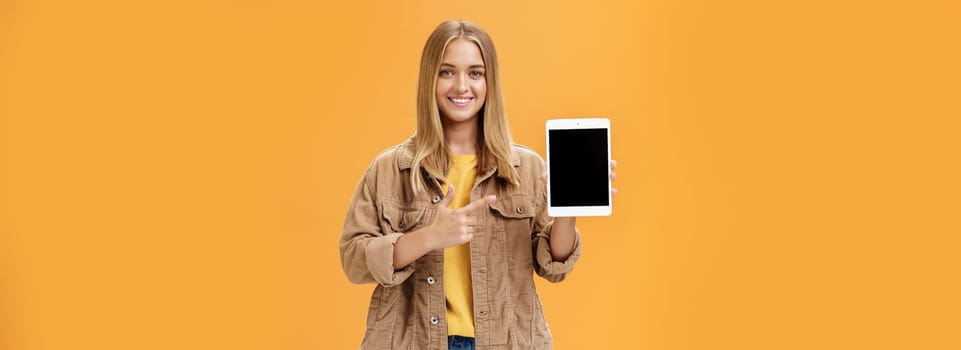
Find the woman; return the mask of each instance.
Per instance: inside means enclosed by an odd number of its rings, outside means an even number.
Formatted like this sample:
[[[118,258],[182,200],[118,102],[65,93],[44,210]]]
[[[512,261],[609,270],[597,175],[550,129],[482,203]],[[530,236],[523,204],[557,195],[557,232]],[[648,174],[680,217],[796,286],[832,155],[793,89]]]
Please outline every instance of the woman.
[[[378,283],[371,298],[362,349],[550,349],[552,341],[534,285],[532,270],[552,283],[563,280],[581,255],[580,235],[575,226],[575,218],[550,218],[546,212],[545,166],[541,157],[527,147],[513,144],[504,111],[496,54],[491,38],[479,27],[466,21],[450,21],[440,24],[429,37],[423,51],[419,75],[416,134],[410,139],[381,153],[368,168],[356,190],[349,207],[340,246],[343,269],[353,283]]]

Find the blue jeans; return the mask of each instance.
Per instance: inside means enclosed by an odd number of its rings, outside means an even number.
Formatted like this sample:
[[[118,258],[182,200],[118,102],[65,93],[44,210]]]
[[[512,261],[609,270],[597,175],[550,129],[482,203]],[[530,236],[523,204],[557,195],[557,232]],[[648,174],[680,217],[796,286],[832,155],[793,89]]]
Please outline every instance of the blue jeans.
[[[475,350],[475,339],[470,337],[465,337],[453,335],[448,337],[448,350]]]

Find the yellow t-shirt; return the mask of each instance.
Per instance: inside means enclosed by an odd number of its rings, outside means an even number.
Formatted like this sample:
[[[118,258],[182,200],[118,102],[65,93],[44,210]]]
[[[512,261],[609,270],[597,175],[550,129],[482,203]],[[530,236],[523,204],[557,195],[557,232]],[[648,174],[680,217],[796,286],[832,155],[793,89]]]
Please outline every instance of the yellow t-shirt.
[[[446,300],[446,312],[448,328],[448,335],[455,335],[469,337],[475,337],[474,328],[470,246],[469,242],[458,246],[446,248],[444,252],[444,288]],[[477,160],[475,155],[452,155],[452,164],[447,177],[447,183],[443,187],[446,192],[449,183],[456,189],[450,208],[455,209],[465,206],[470,203],[470,196],[476,176],[476,170]]]

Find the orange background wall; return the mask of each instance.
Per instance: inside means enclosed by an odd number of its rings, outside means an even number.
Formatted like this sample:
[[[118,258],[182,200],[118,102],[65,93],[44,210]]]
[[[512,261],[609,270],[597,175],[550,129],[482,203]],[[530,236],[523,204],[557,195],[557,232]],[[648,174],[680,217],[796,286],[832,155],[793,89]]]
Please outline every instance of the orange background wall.
[[[959,349],[961,322],[961,185],[961,122],[961,1],[641,1],[564,3],[551,1],[408,2],[234,1],[2,1],[0,8],[0,349],[352,349],[360,343],[371,285],[351,285],[340,271],[337,244],[349,196],[368,163],[378,152],[412,134],[418,59],[427,35],[442,20],[458,17],[475,21],[490,31],[499,51],[508,111],[515,139],[543,153],[543,122],[554,117],[605,116],[612,118],[614,157],[620,161],[614,216],[580,219],[586,253],[569,280],[557,285],[537,282],[558,349]]]

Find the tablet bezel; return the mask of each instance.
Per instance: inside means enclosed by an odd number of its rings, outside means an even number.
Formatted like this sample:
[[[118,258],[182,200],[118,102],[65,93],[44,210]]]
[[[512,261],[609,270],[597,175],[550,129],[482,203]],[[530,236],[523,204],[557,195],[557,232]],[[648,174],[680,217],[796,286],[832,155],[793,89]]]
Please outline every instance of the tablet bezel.
[[[548,174],[550,174],[551,158],[550,143],[550,130],[556,130],[583,129],[593,129],[604,128],[607,132],[607,145],[608,165],[611,161],[611,139],[610,120],[606,118],[571,118],[569,119],[551,119],[546,122],[546,132],[547,166]],[[549,175],[547,181],[548,214],[553,217],[599,216],[608,216],[612,214],[612,197],[610,191],[611,187],[610,174],[611,170],[608,166],[608,206],[571,206],[555,207],[551,205],[551,181]]]

